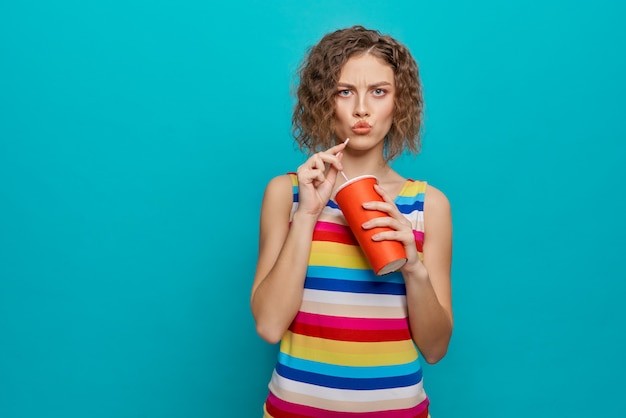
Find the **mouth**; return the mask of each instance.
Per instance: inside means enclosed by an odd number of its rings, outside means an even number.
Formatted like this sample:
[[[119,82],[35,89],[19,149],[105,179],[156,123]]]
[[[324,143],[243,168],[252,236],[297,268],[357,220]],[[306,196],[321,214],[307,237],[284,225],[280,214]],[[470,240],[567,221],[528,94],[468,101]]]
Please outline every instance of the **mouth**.
[[[352,130],[355,134],[364,135],[370,132],[372,128],[370,124],[364,121],[359,121],[351,128]]]

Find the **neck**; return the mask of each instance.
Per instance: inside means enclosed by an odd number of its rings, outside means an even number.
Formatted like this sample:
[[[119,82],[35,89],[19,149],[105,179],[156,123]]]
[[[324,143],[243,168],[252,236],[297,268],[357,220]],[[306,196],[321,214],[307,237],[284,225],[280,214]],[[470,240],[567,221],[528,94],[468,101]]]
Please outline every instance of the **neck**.
[[[342,159],[342,163],[345,175],[349,178],[353,178],[362,175],[374,175],[380,180],[382,180],[388,176],[392,171],[392,170],[388,163],[382,158],[373,160],[345,155]]]

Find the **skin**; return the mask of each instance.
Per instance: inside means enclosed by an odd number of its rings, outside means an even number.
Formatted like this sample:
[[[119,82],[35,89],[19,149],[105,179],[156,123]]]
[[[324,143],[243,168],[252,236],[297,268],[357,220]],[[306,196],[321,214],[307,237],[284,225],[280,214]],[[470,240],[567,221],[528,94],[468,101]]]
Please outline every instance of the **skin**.
[[[384,137],[392,125],[393,119],[395,87],[393,69],[383,61],[369,54],[349,58],[341,71],[337,87],[335,110],[336,134],[338,138],[350,138],[349,144],[343,142],[325,151],[314,154],[298,168],[299,204],[289,228],[289,220],[292,201],[291,179],[285,175],[276,177],[269,182],[266,188],[261,209],[259,253],[251,297],[251,306],[258,334],[269,343],[277,343],[291,324],[301,304],[314,227],[317,221],[325,220],[322,211],[336,188],[345,181],[338,173],[342,170],[350,177],[373,173],[380,180],[376,190],[383,198],[384,202],[365,202],[364,208],[386,212],[390,216],[374,219],[363,224],[364,229],[387,225],[393,230],[374,235],[374,240],[397,240],[404,245],[408,260],[401,270],[406,286],[409,321],[412,337],[427,363],[436,363],[446,354],[451,336],[453,324],[450,277],[452,245],[452,228],[450,206],[446,196],[436,188],[428,185],[424,205],[425,239],[423,249],[423,262],[419,259],[410,222],[401,214],[393,201],[407,180],[391,169],[384,159]],[[366,121],[372,128],[367,132],[356,133],[353,128],[358,121]]]

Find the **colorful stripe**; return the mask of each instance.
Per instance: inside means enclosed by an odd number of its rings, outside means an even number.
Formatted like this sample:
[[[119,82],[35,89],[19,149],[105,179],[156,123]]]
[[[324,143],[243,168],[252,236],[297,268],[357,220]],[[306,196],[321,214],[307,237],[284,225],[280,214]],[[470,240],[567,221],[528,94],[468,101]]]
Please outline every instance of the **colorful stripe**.
[[[307,288],[311,289],[322,290],[347,292],[360,293],[387,294],[404,295],[406,292],[404,284],[395,283],[373,282],[357,282],[348,280],[328,279],[313,277],[307,277]]]
[[[298,323],[316,325],[328,327],[337,326],[342,328],[362,330],[371,330],[408,329],[407,318],[398,319],[382,318],[351,318],[334,316],[318,315],[313,315],[309,313],[300,311],[297,315],[293,322]]]
[[[403,341],[411,338],[407,325],[406,320],[400,319],[379,319],[357,318],[348,318],[318,315],[314,315],[304,312],[300,312],[294,320],[290,328],[291,333],[334,340],[368,342],[395,341]]]
[[[318,314],[342,316],[349,318],[368,318],[372,317],[381,318],[407,318],[407,313],[406,306],[393,306],[389,307],[385,306],[350,306],[346,305],[344,306],[335,304],[316,301],[311,301],[303,300],[299,311]]]
[[[339,389],[368,390],[393,388],[409,386],[415,385],[421,381],[421,372],[416,372],[406,375],[387,377],[365,378],[340,377],[311,372],[289,367],[282,364],[278,363],[276,367],[276,373],[284,378],[309,384]]]
[[[428,400],[425,400],[421,403],[411,407],[402,409],[395,409],[379,410],[371,412],[351,412],[347,411],[326,409],[285,401],[270,393],[265,406],[265,414],[264,418],[309,418],[313,417],[336,418],[428,418]],[[303,396],[299,398],[305,400],[311,397]],[[350,407],[352,404],[344,404],[345,407]]]
[[[402,274],[398,272],[381,277],[375,275],[335,202],[330,200],[315,227],[300,310],[282,339],[276,367],[269,385],[270,393],[265,404],[265,417],[272,418],[292,417],[423,418],[428,417],[428,399],[423,389],[419,355],[409,329],[405,287]],[[426,183],[408,180],[395,200],[397,207],[413,225],[416,246],[421,258],[423,245],[423,212]],[[298,208],[298,184],[296,174],[291,174],[293,197],[292,213]]]
[[[420,360],[416,360],[405,364],[396,364],[388,366],[369,367],[365,366],[354,366],[336,365],[324,363],[318,363],[290,356],[284,353],[279,353],[278,358],[279,363],[295,368],[306,371],[320,373],[332,376],[359,378],[375,378],[380,377],[385,378],[391,376],[405,375],[413,373],[419,368],[419,364],[414,364]]]
[[[397,388],[387,389],[368,390],[350,389],[339,389],[305,383],[291,380],[274,373],[270,383],[271,387],[275,388],[275,395],[284,400],[287,398],[286,393],[291,393],[295,396],[304,395],[317,400],[306,404],[309,406],[319,406],[329,410],[328,405],[332,402],[351,403],[358,406],[347,410],[360,410],[364,412],[371,408],[372,402],[384,402],[388,403],[392,400],[396,400],[401,403],[403,408],[414,406],[423,400],[424,396],[417,398],[413,396],[416,390],[420,390],[421,382],[415,385]],[[337,405],[338,410],[345,410],[347,405]],[[360,401],[353,401],[360,398]]]

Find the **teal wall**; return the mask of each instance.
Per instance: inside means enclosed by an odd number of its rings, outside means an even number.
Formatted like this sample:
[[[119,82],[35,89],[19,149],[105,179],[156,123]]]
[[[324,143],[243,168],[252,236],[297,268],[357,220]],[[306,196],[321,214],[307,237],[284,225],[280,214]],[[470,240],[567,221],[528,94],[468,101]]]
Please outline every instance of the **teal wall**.
[[[416,158],[403,157],[394,166],[406,176],[426,179],[446,192],[453,205],[455,232],[453,290],[456,324],[448,356],[439,364],[426,367],[425,379],[434,418],[478,417],[482,418],[624,416],[626,287],[625,246],[626,112],[626,8],[618,1],[332,1],[304,2],[248,0],[218,3],[194,0],[30,1],[0,2],[0,416],[4,418],[89,417],[259,417],[276,349],[256,337],[248,303],[256,255],[258,212],[263,189],[270,177],[294,169],[303,159],[290,140],[291,81],[304,51],[328,31],[358,23],[393,34],[412,49],[421,66],[427,107],[423,153]]]

